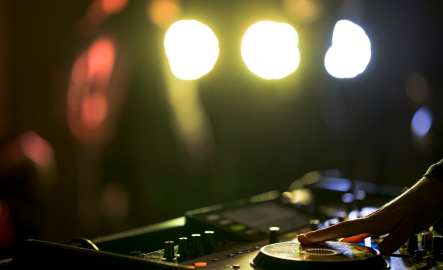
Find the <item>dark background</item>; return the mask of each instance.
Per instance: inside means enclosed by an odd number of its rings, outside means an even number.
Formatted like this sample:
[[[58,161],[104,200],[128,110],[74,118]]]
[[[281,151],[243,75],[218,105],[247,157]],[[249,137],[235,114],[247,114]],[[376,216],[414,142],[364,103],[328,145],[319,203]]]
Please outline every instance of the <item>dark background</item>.
[[[174,126],[174,104],[168,99],[163,66],[164,61],[163,38],[167,28],[154,25],[147,14],[151,1],[130,1],[122,11],[108,15],[100,23],[87,25],[85,18],[94,1],[47,1],[1,1],[0,6],[0,127],[1,157],[0,198],[8,204],[15,233],[14,241],[28,237],[63,243],[68,239],[78,236],[92,238],[182,216],[185,211],[277,189],[284,191],[295,179],[312,170],[337,169],[347,178],[403,186],[413,186],[430,164],[442,159],[443,72],[443,4],[439,1],[358,1],[358,6],[348,8],[350,1],[318,1],[323,8],[322,16],[316,21],[308,24],[297,21],[284,10],[281,1],[224,0],[220,1],[180,0],[181,12],[177,19],[197,19],[213,30],[219,41],[220,55],[212,71],[198,80],[197,84],[201,112],[208,120],[205,126],[206,142],[191,151]],[[104,36],[114,42],[116,58],[109,87],[110,111],[106,126],[97,126],[82,137],[75,134],[67,119],[69,115],[68,92],[74,63],[95,41]],[[298,31],[301,61],[297,70],[282,80],[265,80],[251,73],[243,62],[240,52],[241,39],[248,26],[262,20],[285,21]],[[324,68],[324,56],[330,45],[334,24],[341,19],[352,20],[363,28],[371,41],[372,58],[364,73],[352,79],[337,79],[330,76]],[[8,166],[14,140],[31,130],[52,145],[55,156],[50,168],[41,168],[29,160]],[[411,118],[421,106],[427,106],[433,114],[432,128],[424,138],[415,138],[411,132]],[[408,95],[407,85],[412,73],[424,79],[427,97],[416,101]]]

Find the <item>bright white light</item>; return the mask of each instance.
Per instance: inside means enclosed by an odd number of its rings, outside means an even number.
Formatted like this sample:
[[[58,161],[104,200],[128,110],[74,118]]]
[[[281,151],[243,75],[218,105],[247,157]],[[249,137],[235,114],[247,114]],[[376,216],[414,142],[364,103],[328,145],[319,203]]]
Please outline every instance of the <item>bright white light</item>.
[[[169,28],[166,34],[164,43],[166,54],[168,58],[172,72],[177,77],[184,80],[192,80],[197,79],[209,72],[213,67],[218,57],[219,53],[218,40],[212,30],[207,26],[195,20],[183,20],[175,23]]]
[[[295,29],[291,26],[285,23],[279,23],[268,21],[262,21],[251,26],[246,32],[242,40],[242,56],[248,68],[255,74],[265,79],[279,79],[285,77],[296,70],[300,61],[300,53],[297,47],[298,41],[298,35]]]
[[[363,72],[370,61],[371,55],[371,46],[370,41],[364,30],[359,26],[347,20],[339,20],[335,26],[332,39],[332,45],[325,55],[325,67],[329,74],[337,78],[352,78]]]
[[[422,137],[427,134],[432,124],[432,115],[430,111],[425,107],[421,107],[415,114],[412,120],[411,125],[412,132],[417,136]]]

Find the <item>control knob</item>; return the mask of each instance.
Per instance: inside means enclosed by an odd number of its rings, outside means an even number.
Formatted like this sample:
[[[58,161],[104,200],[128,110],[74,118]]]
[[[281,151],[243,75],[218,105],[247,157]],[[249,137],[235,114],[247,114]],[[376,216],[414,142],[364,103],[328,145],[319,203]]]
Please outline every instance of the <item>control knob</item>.
[[[418,251],[418,240],[417,235],[415,235],[410,238],[409,239],[407,243],[407,248],[406,248],[409,253],[414,254],[417,249]]]
[[[201,251],[200,242],[201,235],[199,234],[192,234],[192,252],[195,253],[199,253]]]
[[[434,256],[441,256],[443,251],[443,236],[433,236],[432,250],[431,253]]]
[[[318,224],[319,226],[320,221],[316,219],[313,219],[309,221],[310,226],[310,230],[313,231],[317,230],[318,228]]]
[[[214,245],[214,231],[205,231],[205,250],[210,251],[213,249]]]
[[[422,241],[421,243],[423,248],[427,250],[431,249],[433,238],[433,234],[430,232],[426,232],[422,234]]]
[[[187,256],[187,242],[188,238],[186,237],[183,237],[179,238],[179,248],[178,252],[181,258],[183,258]]]
[[[175,256],[174,251],[174,241],[166,241],[165,243],[164,256],[166,259],[166,261],[171,261],[173,260]]]
[[[271,244],[278,243],[279,241],[279,232],[280,228],[278,227],[271,227],[269,228],[270,234],[270,239],[269,243]]]

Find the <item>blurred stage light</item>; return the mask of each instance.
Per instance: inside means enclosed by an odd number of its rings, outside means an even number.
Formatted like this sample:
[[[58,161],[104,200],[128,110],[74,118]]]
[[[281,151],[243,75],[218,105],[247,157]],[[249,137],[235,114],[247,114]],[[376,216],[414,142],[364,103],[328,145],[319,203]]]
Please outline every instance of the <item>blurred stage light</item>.
[[[332,39],[332,45],[325,55],[325,67],[329,74],[337,78],[353,78],[360,74],[366,69],[371,57],[371,46],[370,41],[364,30],[359,26],[347,20],[339,20],[335,26]]]
[[[20,144],[21,149],[25,156],[34,162],[34,163],[43,168],[47,168],[53,163],[55,158],[55,154],[54,150],[50,144],[45,140],[35,133],[31,131],[28,131],[21,137]]]
[[[414,135],[415,135],[420,138],[426,135],[428,132],[432,124],[432,115],[431,113],[427,107],[422,107],[417,111],[413,117],[411,124],[411,129]]]
[[[296,70],[300,61],[300,53],[297,47],[298,41],[298,35],[295,29],[291,26],[285,23],[279,23],[268,21],[262,21],[251,26],[246,32],[242,40],[242,47],[241,51],[243,59],[250,70],[255,74],[265,79],[280,79],[290,74]]]
[[[192,80],[197,79],[206,74],[212,69],[219,55],[219,51],[218,40],[212,30],[207,26],[195,20],[183,20],[175,23],[169,28],[166,34],[164,43],[166,54],[168,58],[171,70],[174,75],[180,79],[187,80]]]
[[[148,15],[151,21],[156,25],[161,28],[169,26],[180,17],[181,13],[182,13],[180,3],[178,0],[152,0],[148,6]]]

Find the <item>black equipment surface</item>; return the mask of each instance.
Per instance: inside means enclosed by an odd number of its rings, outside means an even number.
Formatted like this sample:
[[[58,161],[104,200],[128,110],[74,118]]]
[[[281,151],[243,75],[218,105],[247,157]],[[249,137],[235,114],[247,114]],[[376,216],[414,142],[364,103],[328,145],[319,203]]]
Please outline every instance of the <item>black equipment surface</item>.
[[[432,269],[443,269],[443,242],[437,231],[425,232],[412,240],[391,257],[382,257],[377,250],[360,244],[354,245],[331,241],[321,245],[300,245],[296,239],[296,235],[336,223],[339,212],[343,210],[343,201],[335,199],[325,204],[325,198],[339,198],[353,188],[350,181],[342,191],[341,179],[323,177],[309,187],[299,187],[303,194],[311,194],[314,200],[308,204],[299,204],[292,202],[278,192],[274,191],[228,203],[203,208],[187,212],[186,216],[128,231],[89,240],[78,238],[69,245],[59,244],[30,239],[23,242],[20,249],[12,259],[0,261],[0,268],[18,269],[44,267],[48,269],[72,268],[129,269],[192,269],[196,268],[217,269],[348,269],[363,269],[380,270],[389,268],[393,270]],[[375,191],[384,189],[374,186],[364,200],[360,200],[353,206],[348,203],[344,208],[356,207],[363,209],[377,202],[380,206],[397,194],[390,196]],[[383,236],[365,240],[365,245],[374,247],[382,240]],[[364,184],[358,183],[360,189]]]

